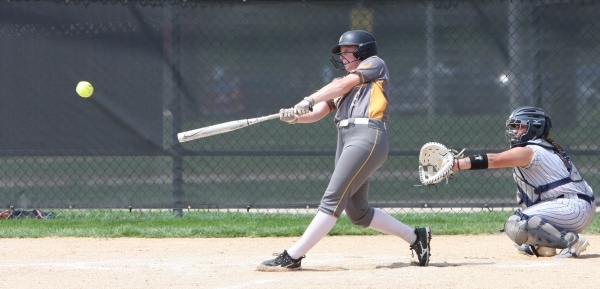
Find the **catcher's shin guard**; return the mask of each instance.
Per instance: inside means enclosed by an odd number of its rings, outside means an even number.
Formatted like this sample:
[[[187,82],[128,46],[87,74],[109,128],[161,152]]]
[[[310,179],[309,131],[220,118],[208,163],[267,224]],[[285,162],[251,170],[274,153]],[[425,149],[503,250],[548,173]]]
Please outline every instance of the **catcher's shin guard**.
[[[527,243],[537,245],[562,249],[567,247],[573,242],[577,241],[577,234],[569,232],[563,231],[562,232],[554,226],[548,223],[540,217],[534,216],[529,219],[527,226],[529,237]]]
[[[577,235],[573,233],[560,230],[554,226],[548,223],[539,216],[528,217],[517,213],[509,217],[504,227],[504,231],[512,241],[519,245],[525,244],[555,248],[566,248],[577,239]]]
[[[521,245],[526,243],[528,239],[527,224],[527,220],[520,215],[516,213],[510,216],[504,225],[504,231],[510,239],[518,245]]]

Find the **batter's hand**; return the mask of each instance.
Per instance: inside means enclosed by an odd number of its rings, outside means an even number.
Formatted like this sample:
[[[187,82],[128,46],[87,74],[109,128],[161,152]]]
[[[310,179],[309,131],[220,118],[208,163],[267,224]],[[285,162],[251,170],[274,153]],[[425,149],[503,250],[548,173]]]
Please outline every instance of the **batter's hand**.
[[[309,97],[305,97],[304,99],[294,106],[294,110],[296,115],[301,115],[306,114],[312,111],[313,109],[314,101],[313,99]]]
[[[280,120],[288,123],[293,124],[297,122],[298,118],[298,117],[295,113],[294,108],[282,109],[284,108],[281,108],[279,114],[280,116]]]

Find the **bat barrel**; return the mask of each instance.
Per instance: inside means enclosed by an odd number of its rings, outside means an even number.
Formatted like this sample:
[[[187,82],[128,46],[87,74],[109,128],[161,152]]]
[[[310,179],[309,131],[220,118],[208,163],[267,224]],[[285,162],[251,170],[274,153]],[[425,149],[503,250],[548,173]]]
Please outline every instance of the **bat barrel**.
[[[271,115],[255,118],[231,121],[224,123],[214,125],[205,127],[183,132],[178,133],[177,137],[180,143],[189,141],[210,136],[227,132],[239,129],[251,125],[268,120],[279,118],[279,114],[273,114]]]

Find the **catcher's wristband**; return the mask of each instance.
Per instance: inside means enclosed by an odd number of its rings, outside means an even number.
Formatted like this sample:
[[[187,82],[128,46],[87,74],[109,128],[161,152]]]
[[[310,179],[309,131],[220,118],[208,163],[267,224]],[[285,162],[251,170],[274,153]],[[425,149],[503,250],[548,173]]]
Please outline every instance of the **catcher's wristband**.
[[[469,156],[469,157],[471,164],[470,170],[474,170],[487,169],[488,167],[488,159],[487,154],[481,154],[479,155],[475,155]]]

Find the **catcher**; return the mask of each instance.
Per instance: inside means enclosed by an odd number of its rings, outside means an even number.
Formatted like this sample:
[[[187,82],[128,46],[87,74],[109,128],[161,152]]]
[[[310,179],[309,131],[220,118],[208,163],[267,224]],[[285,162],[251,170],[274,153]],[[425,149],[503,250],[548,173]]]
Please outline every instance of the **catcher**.
[[[513,175],[517,186],[516,198],[521,208],[508,218],[504,226],[504,231],[522,253],[539,256],[553,256],[563,258],[578,257],[590,244],[585,238],[579,235],[593,220],[596,209],[595,198],[592,189],[582,177],[566,152],[548,135],[552,126],[550,117],[539,107],[522,107],[513,111],[506,122],[506,136],[510,144],[510,149],[500,153],[489,153],[464,157],[453,157],[451,171],[445,172],[440,169],[437,173],[442,176],[429,177],[427,171],[421,168],[422,175],[421,179],[432,179],[436,182],[448,177],[451,173],[460,170],[475,170],[514,167]],[[561,249],[557,255],[555,249]]]

